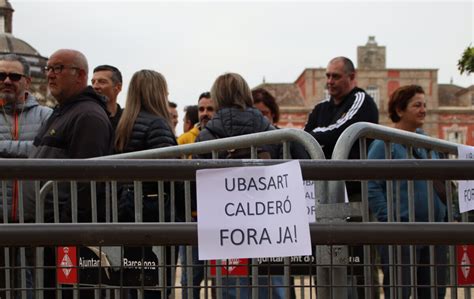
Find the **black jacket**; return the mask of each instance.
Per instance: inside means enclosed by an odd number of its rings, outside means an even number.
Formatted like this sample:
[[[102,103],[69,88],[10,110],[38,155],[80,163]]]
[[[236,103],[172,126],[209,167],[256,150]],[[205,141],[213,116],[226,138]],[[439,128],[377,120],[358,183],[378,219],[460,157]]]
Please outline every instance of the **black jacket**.
[[[346,128],[357,122],[365,122],[378,123],[378,110],[374,101],[364,90],[356,87],[349,93],[339,105],[336,106],[332,98],[324,100],[315,106],[309,117],[304,129],[305,131],[310,133],[318,142],[323,148],[326,159],[331,159],[335,145],[339,137]],[[346,184],[348,196],[361,193],[361,187],[359,182],[349,182]],[[349,159],[360,159],[359,141],[357,141],[352,147],[349,155]],[[370,143],[368,140],[367,148]]]
[[[138,115],[133,127],[131,136],[123,152],[131,152],[144,150],[163,147],[177,145],[176,139],[172,130],[166,120],[161,117],[142,110]]]
[[[351,125],[357,122],[365,122],[378,123],[378,110],[374,101],[365,91],[359,88],[354,88],[344,99],[339,105],[335,105],[333,99],[327,99],[317,104],[309,116],[306,124],[304,130],[312,135],[322,147],[327,160],[331,158],[337,140],[344,130]],[[349,159],[360,159],[359,146],[357,142],[351,150]]]
[[[116,114],[113,116],[109,116],[109,119],[111,123],[114,130],[116,129],[119,121],[123,112],[123,110],[119,104],[117,102],[116,107],[117,107]]]
[[[275,129],[265,117],[261,113],[258,109],[248,107],[244,109],[233,107],[229,108],[227,107],[218,110],[211,120],[206,125],[204,129],[203,128],[195,141],[196,142],[211,140],[222,138],[238,136],[267,131]],[[209,159],[213,156],[210,154],[195,155],[194,158],[201,159]],[[278,156],[274,156],[274,153],[278,152],[272,147],[262,147],[272,154],[272,158],[278,158]],[[228,156],[228,151],[223,151],[218,154],[220,159],[224,159]]]
[[[61,105],[57,106],[46,123],[40,130],[34,141],[36,148],[29,157],[32,158],[61,158],[65,159],[88,158],[107,155],[112,152],[114,135],[112,127],[109,120],[105,102],[102,96],[98,95],[90,86],[79,94],[67,100]]]
[[[266,119],[257,108],[247,108],[243,110],[239,108],[224,108],[219,110],[201,131],[195,142],[210,140],[221,138],[237,136],[268,131],[277,129],[273,126]],[[290,154],[292,159],[309,159],[309,156],[302,145],[294,142],[290,142]],[[275,144],[271,145],[266,145],[261,147],[263,151],[268,151],[273,159],[278,159],[282,158],[283,154],[282,144]],[[210,154],[197,155],[193,158],[209,159],[213,156]],[[228,151],[223,151],[218,154],[220,159],[226,158]]]
[[[135,121],[130,138],[127,143],[123,152],[132,152],[164,147],[178,145],[173,132],[167,121],[161,117],[142,110],[138,115]],[[143,221],[147,222],[159,220],[158,213],[158,186],[157,182],[144,182],[142,186],[143,194]],[[184,217],[184,190],[182,182],[175,182],[175,204],[174,206],[176,218],[171,220],[171,202],[170,198],[171,190],[171,185],[167,181],[164,185],[165,203],[165,217],[166,221],[181,221]],[[134,212],[133,185],[129,183],[121,185],[119,204],[119,220],[123,222],[134,221]]]
[[[39,131],[34,142],[35,148],[30,156],[31,158],[76,159],[90,158],[112,154],[114,133],[109,120],[104,99],[90,87],[86,87],[80,94],[74,96],[55,108],[51,116]],[[90,187],[90,183],[78,183],[78,222],[90,222],[92,218]],[[70,183],[59,183],[59,218],[62,223],[71,221]],[[103,185],[97,184],[97,202],[99,220],[103,220],[104,208]],[[46,198],[45,207],[45,219],[48,222],[53,220],[53,198],[50,193]],[[34,189],[30,185],[25,191],[25,199],[33,201],[29,204],[35,205]]]

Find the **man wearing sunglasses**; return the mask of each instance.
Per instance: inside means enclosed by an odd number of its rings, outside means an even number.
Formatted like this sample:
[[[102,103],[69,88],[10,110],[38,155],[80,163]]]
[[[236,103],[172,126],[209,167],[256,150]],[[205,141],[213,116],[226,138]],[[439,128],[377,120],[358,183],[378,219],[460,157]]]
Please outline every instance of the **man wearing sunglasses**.
[[[33,147],[33,140],[36,135],[39,128],[46,120],[52,112],[50,108],[39,105],[35,97],[28,92],[31,81],[30,74],[30,66],[24,58],[15,54],[7,54],[0,57],[0,158],[27,158]],[[19,215],[19,182],[15,180],[13,181],[6,181],[6,188],[0,188],[0,198],[6,199],[6,207],[3,206],[3,200],[0,200],[0,211],[7,210],[8,223],[17,223],[22,216],[24,221],[28,222],[34,220],[29,216],[34,215],[34,207],[32,210],[25,206],[24,215]],[[27,298],[33,298],[33,275],[32,270],[27,268],[25,271],[26,278]],[[12,277],[15,281],[14,285],[20,288],[20,272],[15,271]],[[0,273],[0,288],[5,288],[5,272],[3,269]],[[32,252],[26,249],[27,263],[28,266],[32,266]],[[6,222],[7,219],[3,219],[3,213],[0,213],[0,223]],[[0,258],[0,268],[5,266],[3,258]],[[19,252],[15,253],[11,252],[10,255],[19,258]],[[0,297],[4,299],[5,293],[0,291]],[[3,248],[0,248],[0,252],[3,252]],[[15,266],[20,266],[18,262]],[[6,194],[2,194],[4,190]]]
[[[31,81],[30,74],[30,67],[27,61],[22,57],[15,54],[8,54],[0,57],[0,156],[2,158],[27,158],[33,148],[33,140],[41,126],[50,115],[52,111],[50,108],[39,105],[35,97],[28,92]],[[9,222],[18,222],[18,181],[13,182],[7,182],[7,187],[6,192],[7,198]],[[3,210],[2,201],[0,201],[0,210]],[[0,198],[3,198],[2,191],[0,187]],[[25,216],[29,216],[29,211],[25,211]],[[0,218],[3,223],[3,213],[1,213]],[[27,221],[31,219],[24,219]]]

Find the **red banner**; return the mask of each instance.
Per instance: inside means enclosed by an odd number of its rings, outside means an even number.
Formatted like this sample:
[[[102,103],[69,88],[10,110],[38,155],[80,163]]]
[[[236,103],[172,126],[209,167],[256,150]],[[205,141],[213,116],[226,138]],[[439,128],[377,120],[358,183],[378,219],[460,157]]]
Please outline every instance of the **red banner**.
[[[458,285],[474,285],[474,245],[458,245],[456,251],[457,249],[458,279]]]
[[[215,278],[217,269],[220,269],[223,276],[248,276],[249,272],[248,269],[249,263],[249,259],[242,259],[234,258],[236,259],[221,260],[221,265],[217,266],[215,260],[211,260],[210,263],[211,264],[210,275]]]
[[[57,269],[57,282],[60,284],[78,284],[77,265],[77,258],[76,247],[57,247],[57,259],[56,263]]]

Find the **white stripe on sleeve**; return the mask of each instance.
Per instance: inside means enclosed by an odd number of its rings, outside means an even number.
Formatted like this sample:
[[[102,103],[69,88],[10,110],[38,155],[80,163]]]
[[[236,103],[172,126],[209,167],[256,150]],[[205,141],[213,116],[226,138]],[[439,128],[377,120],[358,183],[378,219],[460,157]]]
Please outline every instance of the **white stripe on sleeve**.
[[[317,127],[312,131],[315,132],[324,132],[334,130],[342,126],[343,125],[353,117],[354,117],[359,110],[363,103],[365,98],[365,93],[363,92],[357,92],[355,95],[356,98],[354,102],[351,107],[344,116],[336,121],[337,122],[326,127]]]

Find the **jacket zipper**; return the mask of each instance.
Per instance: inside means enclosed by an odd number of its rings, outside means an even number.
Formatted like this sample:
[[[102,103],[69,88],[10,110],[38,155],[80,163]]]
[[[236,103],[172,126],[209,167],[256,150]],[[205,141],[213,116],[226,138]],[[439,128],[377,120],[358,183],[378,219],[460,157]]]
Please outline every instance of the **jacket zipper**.
[[[18,201],[18,181],[14,179],[13,183],[12,194],[12,207],[11,211],[12,215],[12,222],[16,222],[17,217]],[[16,111],[14,111],[13,118],[13,126],[11,134],[12,134],[12,139],[14,140],[18,140],[19,136],[19,122],[18,124],[19,119],[18,115]]]

